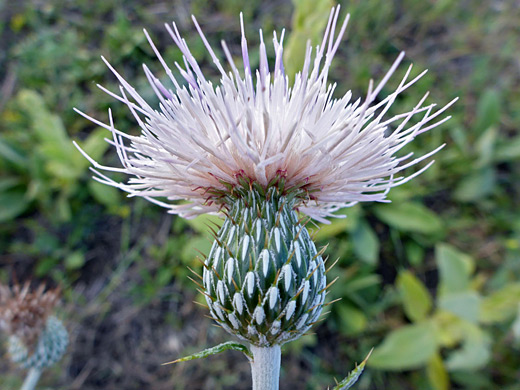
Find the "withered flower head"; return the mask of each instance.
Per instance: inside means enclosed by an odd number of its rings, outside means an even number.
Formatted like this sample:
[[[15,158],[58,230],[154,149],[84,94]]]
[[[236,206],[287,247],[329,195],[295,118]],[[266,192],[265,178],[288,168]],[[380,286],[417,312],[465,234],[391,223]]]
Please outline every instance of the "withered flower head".
[[[45,285],[41,285],[35,290],[31,290],[29,281],[22,285],[16,284],[11,288],[0,284],[0,329],[6,331],[9,335],[18,337],[28,349],[32,349],[35,345],[42,331],[45,329],[47,318],[52,314],[60,296],[60,288],[45,291]]]

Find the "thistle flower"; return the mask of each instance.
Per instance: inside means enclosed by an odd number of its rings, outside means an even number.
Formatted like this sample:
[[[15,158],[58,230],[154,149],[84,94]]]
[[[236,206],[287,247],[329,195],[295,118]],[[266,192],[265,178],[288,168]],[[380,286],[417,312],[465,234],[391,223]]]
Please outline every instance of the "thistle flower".
[[[144,71],[160,102],[158,109],[151,107],[125,79],[103,58],[120,83],[120,95],[99,86],[105,92],[127,105],[141,129],[141,136],[132,136],[122,132],[115,127],[109,110],[109,123],[105,124],[81,112],[83,116],[112,132],[114,145],[124,168],[103,166],[89,158],[99,181],[119,188],[134,196],[141,196],[186,218],[231,207],[236,188],[248,185],[266,189],[283,179],[285,192],[297,192],[294,208],[323,223],[338,210],[362,201],[384,202],[389,189],[405,183],[428,168],[433,161],[410,176],[398,176],[403,170],[428,158],[444,146],[411,161],[412,153],[399,157],[395,155],[418,135],[446,121],[449,117],[435,121],[455,100],[434,112],[435,104],[424,105],[428,93],[409,111],[385,119],[386,114],[398,96],[423,76],[425,72],[410,80],[411,65],[395,91],[376,103],[377,97],[404,57],[402,52],[377,86],[370,82],[365,100],[353,100],[350,91],[340,98],[334,98],[335,85],[328,84],[328,72],[346,28],[349,17],[345,19],[336,37],[336,27],[339,15],[339,7],[332,9],[322,42],[314,50],[308,42],[303,68],[295,77],[294,85],[290,85],[288,76],[284,73],[283,52],[284,30],[279,39],[274,32],[275,66],[269,69],[266,46],[260,30],[259,69],[251,70],[243,21],[241,16],[243,73],[239,71],[225,42],[221,45],[229,64],[229,73],[221,64],[194,17],[193,21],[221,77],[218,86],[207,80],[174,23],[165,27],[183,55],[184,65],[174,63],[184,82],[179,82],[145,30],[146,37],[175,89],[166,88],[144,64]],[[132,176],[126,183],[115,182],[99,170],[121,172]],[[408,124],[413,117],[419,117],[415,124]]]
[[[59,289],[45,291],[45,285],[40,285],[35,291],[31,291],[29,281],[22,286],[17,284],[12,288],[0,285],[0,329],[8,334],[9,353],[12,361],[19,364],[25,368],[41,369],[52,365],[62,357],[68,343],[68,335],[62,323],[52,315],[60,295]]]
[[[116,129],[109,109],[109,123],[105,124],[81,112],[88,119],[112,132],[114,145],[123,168],[103,166],[81,151],[91,162],[98,181],[127,191],[131,196],[141,196],[187,219],[203,213],[222,211],[226,218],[218,232],[214,232],[214,244],[204,263],[201,290],[214,320],[230,333],[251,344],[253,389],[278,389],[280,346],[301,336],[320,316],[326,296],[325,261],[311,239],[304,220],[298,217],[298,212],[323,223],[338,210],[363,201],[385,202],[389,190],[408,181],[428,168],[432,161],[410,176],[399,176],[400,172],[430,157],[444,145],[414,160],[411,154],[397,157],[398,152],[418,135],[446,121],[449,117],[437,119],[455,100],[434,112],[435,104],[424,105],[427,94],[409,111],[387,118],[386,114],[399,95],[423,76],[425,72],[410,80],[411,65],[394,92],[379,101],[377,97],[404,57],[402,52],[377,86],[370,82],[365,100],[353,100],[350,91],[340,98],[333,98],[335,86],[328,83],[329,70],[347,26],[348,15],[336,35],[340,6],[331,10],[322,42],[314,50],[308,43],[303,67],[291,84],[284,70],[283,57],[284,30],[279,37],[274,33],[274,67],[269,69],[266,46],[260,30],[259,69],[251,69],[243,21],[241,16],[243,74],[239,71],[225,42],[222,47],[229,66],[227,71],[209,44],[195,18],[193,22],[220,75],[220,83],[216,86],[206,78],[174,23],[165,27],[183,54],[184,65],[174,63],[183,81],[179,82],[145,30],[145,35],[175,89],[168,88],[143,64],[144,71],[160,103],[157,109],[150,106],[128,82],[103,58],[120,83],[120,94],[100,88],[127,106],[142,130],[140,136],[131,136]],[[104,174],[103,170],[131,175],[126,183],[117,182]],[[229,348],[227,344],[193,356],[199,357]]]

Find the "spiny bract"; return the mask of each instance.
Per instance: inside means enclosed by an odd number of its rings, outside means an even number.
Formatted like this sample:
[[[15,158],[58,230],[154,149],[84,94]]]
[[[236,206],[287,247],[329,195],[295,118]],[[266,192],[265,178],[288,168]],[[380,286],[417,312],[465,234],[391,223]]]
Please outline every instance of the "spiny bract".
[[[32,350],[28,348],[20,338],[15,335],[10,336],[8,340],[8,349],[10,357],[12,361],[19,364],[24,368],[31,368],[40,369],[52,366],[61,359],[66,350],[69,340],[68,333],[60,320],[53,316],[47,317],[46,326],[40,334],[39,338],[35,346]]]
[[[206,299],[213,317],[225,330],[257,346],[279,345],[299,337],[316,321],[321,313],[326,293],[325,267],[321,254],[317,250],[305,226],[294,211],[294,196],[279,196],[277,189],[273,186],[264,197],[252,190],[245,197],[237,199],[218,233],[205,264],[203,277]]]

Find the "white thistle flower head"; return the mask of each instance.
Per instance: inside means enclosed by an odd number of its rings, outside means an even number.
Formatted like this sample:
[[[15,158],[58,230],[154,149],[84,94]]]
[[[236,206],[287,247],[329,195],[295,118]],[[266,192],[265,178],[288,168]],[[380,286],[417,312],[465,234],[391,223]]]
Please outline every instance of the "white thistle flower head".
[[[269,69],[267,50],[260,30],[259,69],[251,69],[243,20],[241,15],[243,72],[238,69],[226,44],[221,42],[229,66],[227,71],[209,44],[195,18],[193,22],[221,76],[219,85],[207,80],[174,23],[165,27],[183,54],[184,64],[174,63],[182,82],[177,79],[145,30],[145,35],[171,81],[173,89],[165,87],[144,64],[144,72],[160,101],[159,108],[151,107],[127,81],[103,58],[120,83],[120,95],[99,86],[105,92],[127,105],[141,129],[141,136],[131,136],[115,128],[109,109],[109,123],[105,124],[81,112],[83,116],[112,132],[114,144],[122,164],[122,168],[103,166],[89,158],[99,181],[127,191],[131,196],[141,196],[186,218],[231,207],[232,199],[245,187],[265,190],[274,185],[295,196],[297,209],[318,221],[324,222],[338,210],[362,201],[385,201],[389,190],[408,181],[428,168],[433,161],[409,176],[399,176],[403,170],[428,158],[444,146],[412,160],[412,153],[397,158],[397,153],[418,135],[446,121],[450,117],[438,118],[456,99],[434,112],[435,104],[424,105],[427,93],[411,110],[389,118],[385,115],[398,96],[423,76],[425,72],[409,80],[411,65],[395,91],[380,101],[375,100],[403,59],[404,53],[400,54],[382,80],[375,86],[371,80],[365,99],[353,100],[350,91],[340,98],[333,98],[335,85],[328,82],[329,70],[347,26],[348,15],[336,34],[340,7],[332,8],[321,44],[313,48],[308,42],[303,67],[291,85],[284,71],[283,56],[284,30],[279,39],[275,32],[273,39],[275,58],[274,68]],[[126,173],[132,177],[125,183],[117,182],[103,174],[102,170]]]

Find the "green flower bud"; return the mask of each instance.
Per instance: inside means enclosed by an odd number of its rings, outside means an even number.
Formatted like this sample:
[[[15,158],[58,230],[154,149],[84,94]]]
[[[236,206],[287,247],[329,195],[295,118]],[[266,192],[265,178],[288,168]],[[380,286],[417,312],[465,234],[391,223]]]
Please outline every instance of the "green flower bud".
[[[325,298],[326,280],[324,263],[304,224],[300,222],[294,209],[294,196],[278,196],[276,188],[272,188],[265,197],[253,190],[235,200],[233,206],[218,233],[206,261],[203,277],[206,299],[212,316],[218,324],[230,333],[257,346],[280,345],[300,337],[320,316]]]

